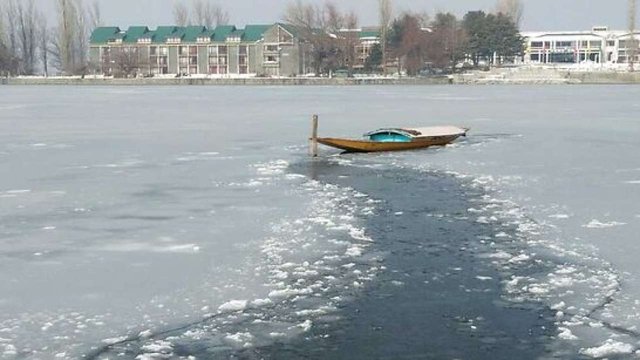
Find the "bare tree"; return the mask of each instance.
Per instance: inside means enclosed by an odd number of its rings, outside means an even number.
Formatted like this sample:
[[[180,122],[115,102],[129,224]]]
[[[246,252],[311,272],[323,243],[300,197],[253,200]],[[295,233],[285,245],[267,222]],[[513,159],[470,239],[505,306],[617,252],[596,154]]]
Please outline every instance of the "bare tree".
[[[63,73],[74,74],[76,69],[76,60],[74,56],[74,43],[76,39],[77,28],[76,17],[77,12],[73,0],[57,0],[58,24],[56,35],[52,42],[53,47],[52,52],[55,59],[56,65]]]
[[[320,11],[316,6],[309,4],[305,4],[300,0],[288,4],[283,17],[284,21],[300,29],[307,31],[318,27],[320,23],[318,14]]]
[[[329,72],[339,66],[341,62],[341,52],[340,41],[335,41],[342,36],[337,32],[344,26],[344,16],[340,14],[335,5],[329,1],[322,6],[315,5],[298,0],[288,4],[283,18],[285,22],[295,27],[300,33],[302,38],[310,45],[309,55],[316,74],[320,74]]]
[[[5,45],[6,47],[6,33],[4,16],[5,16],[4,8],[3,3],[0,3],[0,46]]]
[[[27,0],[14,5],[16,9],[17,15],[18,46],[20,51],[22,74],[31,75],[35,72],[36,57],[37,41],[37,30],[36,25],[38,16],[34,4],[34,0]]]
[[[189,24],[189,13],[187,7],[181,2],[175,2],[173,10],[174,20],[177,26],[185,26]]]
[[[524,11],[524,6],[521,0],[497,0],[496,7],[496,12],[497,14],[501,13],[509,17],[519,29],[521,23]]]
[[[134,47],[121,47],[116,50],[114,55],[115,75],[117,77],[135,77],[141,66],[140,58],[138,53],[138,49]]]
[[[342,51],[344,55],[344,61],[347,67],[349,76],[353,75],[353,71],[356,60],[356,48],[359,43],[359,39],[358,24],[359,23],[357,15],[353,12],[351,12],[344,17],[344,25],[347,29],[346,35],[344,39],[344,46]]]
[[[76,64],[75,73],[79,73],[83,75],[87,72],[88,52],[88,41],[89,37],[87,25],[87,14],[84,7],[83,0],[75,0],[76,18],[76,30],[73,49],[73,54]]]
[[[223,10],[221,6],[214,4],[207,0],[195,0],[193,4],[192,13],[192,19],[199,25],[203,25],[211,28],[220,25],[226,25],[229,21],[229,16],[227,12]]]
[[[97,0],[94,0],[91,4],[87,9],[87,11],[88,23],[92,31],[96,28],[102,26],[101,9]]]
[[[336,33],[344,27],[346,18],[341,14],[339,10],[335,4],[331,2],[327,2],[324,7],[323,12],[319,17],[324,18],[324,25],[328,31],[332,33]]]
[[[7,45],[10,53],[15,57],[18,53],[18,41],[17,37],[18,31],[17,17],[18,17],[17,11],[16,4],[14,0],[10,0],[6,2],[5,14],[6,12],[7,27],[6,31],[7,31],[8,44]]]
[[[379,0],[379,9],[380,31],[380,38],[382,50],[382,65],[384,74],[386,74],[387,54],[387,49],[389,29],[393,15],[392,12],[391,0]]]
[[[100,11],[96,1],[91,7],[85,8],[83,0],[56,0],[57,10],[57,26],[55,30],[55,37],[51,38],[51,46],[48,51],[52,56],[52,64],[64,73],[69,74],[86,74],[88,67],[88,47],[89,33],[100,23]]]

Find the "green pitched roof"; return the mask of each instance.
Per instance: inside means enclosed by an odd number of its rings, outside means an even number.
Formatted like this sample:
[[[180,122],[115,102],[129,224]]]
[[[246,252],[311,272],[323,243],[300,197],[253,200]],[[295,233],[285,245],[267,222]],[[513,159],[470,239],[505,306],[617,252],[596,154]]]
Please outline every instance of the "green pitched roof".
[[[359,33],[359,37],[361,38],[372,37],[380,37],[380,31],[378,30],[368,30],[364,31],[364,30]]]
[[[165,43],[168,37],[175,33],[178,29],[176,26],[159,26],[153,33],[153,37],[152,39],[153,43]]]
[[[149,30],[149,28],[145,26],[130,26],[126,32],[126,36],[124,37],[123,42],[128,43],[137,43],[139,38],[143,37]]]
[[[187,26],[184,30],[184,34],[183,41],[188,42],[196,42],[196,41],[199,36],[207,31],[207,28],[204,26]]]
[[[244,30],[244,34],[243,41],[251,42],[255,42],[262,39],[264,34],[267,30],[274,25],[246,25]]]
[[[98,27],[92,32],[90,39],[90,43],[94,44],[97,43],[106,43],[112,40],[117,38],[121,30],[117,27]]]
[[[274,25],[248,25],[243,29],[239,29],[232,25],[222,25],[218,26],[214,29],[209,29],[204,26],[189,26],[185,27],[171,26],[159,26],[154,31],[145,26],[131,26],[125,32],[116,27],[100,27],[95,29],[91,36],[91,44],[107,43],[117,39],[121,39],[123,43],[133,44],[138,43],[140,39],[150,39],[153,44],[162,44],[166,43],[168,38],[180,38],[183,42],[190,43],[197,42],[197,38],[208,37],[214,42],[225,42],[229,36],[240,38],[241,42],[256,42],[262,40],[265,32],[274,26],[280,26],[295,36],[299,33],[294,26],[279,23]]]
[[[224,42],[229,34],[230,34],[236,30],[236,27],[232,25],[223,25],[221,26],[217,26],[214,30],[214,34],[213,41],[220,42]]]
[[[300,32],[298,28],[295,26],[290,24],[282,23],[278,23],[275,25],[279,25],[294,36],[298,36]]]

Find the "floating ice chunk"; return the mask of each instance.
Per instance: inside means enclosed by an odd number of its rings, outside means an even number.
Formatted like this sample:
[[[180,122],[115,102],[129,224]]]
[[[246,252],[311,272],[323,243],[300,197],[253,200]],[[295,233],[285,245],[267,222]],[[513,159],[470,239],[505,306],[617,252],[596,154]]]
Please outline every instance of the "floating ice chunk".
[[[595,358],[601,358],[606,356],[622,354],[631,354],[635,348],[632,345],[625,343],[613,340],[614,339],[609,339],[599,347],[586,348],[581,349],[579,353]]]
[[[628,184],[640,184],[640,180],[632,180],[630,181],[626,181],[623,183]]]
[[[147,344],[141,347],[142,350],[147,352],[154,353],[167,354],[173,352],[173,346],[170,342],[162,340],[160,340],[150,344]]]
[[[506,260],[507,259],[512,259],[513,257],[512,255],[508,253],[503,251],[500,251],[489,255],[489,258],[500,259]]]
[[[551,310],[560,310],[565,308],[566,306],[565,302],[564,301],[560,301],[562,302],[555,304],[550,307]]]
[[[153,334],[151,330],[152,329],[148,329],[143,331],[138,334],[138,337],[141,338],[145,339],[146,338],[150,338]]]
[[[127,340],[127,338],[126,336],[123,336],[119,337],[103,339],[102,341],[103,343],[109,345],[113,345]]]
[[[256,299],[251,302],[251,305],[255,307],[260,307],[269,305],[273,304],[273,301],[271,299],[265,298],[267,299]]]
[[[358,240],[370,242],[372,241],[372,239],[364,234],[364,229],[360,229],[353,227],[352,226],[349,230],[349,234],[353,239]]]
[[[566,214],[553,214],[548,216],[549,218],[562,219],[568,219],[570,216]]]
[[[594,219],[587,224],[586,224],[582,226],[586,228],[597,229],[609,228],[619,226],[626,225],[626,223],[618,222],[617,221],[607,222],[603,223],[598,220]]]
[[[476,276],[476,280],[477,279],[481,281],[486,281],[493,280],[493,278],[488,276]]]
[[[357,257],[362,256],[363,250],[363,249],[361,246],[357,245],[354,244],[346,250],[345,255],[352,257]]]
[[[4,345],[4,350],[2,354],[4,356],[8,356],[6,357],[18,355],[17,354],[17,349],[14,345],[10,344],[6,345]]]
[[[306,321],[296,326],[300,328],[301,328],[303,332],[307,332],[312,328],[313,324],[313,323],[311,320],[307,319]]]
[[[231,334],[227,334],[225,337],[226,340],[236,343],[242,344],[246,347],[250,346],[250,341],[254,339],[254,337],[251,333],[247,332],[237,332],[239,333]]]
[[[544,285],[540,284],[535,284],[527,288],[529,293],[538,295],[547,294],[549,291]]]
[[[246,309],[248,302],[247,300],[232,300],[219,306],[218,311],[221,312],[230,312],[241,311],[245,309]]]
[[[278,290],[274,290],[269,293],[268,296],[270,298],[286,298],[298,295],[307,295],[312,293],[312,290],[308,288],[300,289],[288,288],[286,289]]]
[[[510,263],[518,263],[526,261],[530,259],[530,256],[529,256],[525,254],[521,254],[519,255],[514,257],[509,260]]]
[[[576,340],[579,338],[573,334],[570,329],[564,327],[560,327],[558,328],[559,332],[558,336],[560,339],[567,340]]]

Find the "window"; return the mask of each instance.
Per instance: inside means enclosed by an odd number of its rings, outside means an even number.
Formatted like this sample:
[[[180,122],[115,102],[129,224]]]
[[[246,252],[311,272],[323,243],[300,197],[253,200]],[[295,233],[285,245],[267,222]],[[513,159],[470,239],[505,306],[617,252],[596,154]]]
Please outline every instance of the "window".
[[[531,42],[531,48],[542,48],[543,46],[543,42],[539,41],[534,41],[536,42]]]
[[[193,56],[197,56],[198,50],[199,49],[195,46],[191,46],[190,48],[189,46],[189,55]]]
[[[247,55],[248,49],[247,51],[247,46],[239,46],[239,55]]]
[[[554,63],[575,63],[574,54],[572,53],[551,53],[549,56],[549,62]]]
[[[602,41],[591,41],[590,44],[591,47],[600,48],[602,45]]]
[[[607,42],[607,46],[614,47],[615,45],[615,40],[608,40]]]
[[[187,55],[188,47],[186,46],[180,46],[179,49],[179,55]]]
[[[265,51],[270,52],[277,52],[278,50],[278,45],[266,45],[265,47]]]
[[[218,54],[221,55],[226,55],[227,53],[227,46],[219,46],[218,49]]]
[[[160,46],[162,47],[159,47],[160,55],[165,56],[169,55],[168,54],[168,48],[164,46]]]
[[[208,48],[208,52],[211,57],[211,55],[216,56],[218,54],[218,50],[217,46],[209,46]]]
[[[534,62],[539,62],[540,58],[540,55],[538,54],[531,54],[530,56],[530,60]]]
[[[277,62],[277,57],[272,55],[268,55],[270,56],[266,56],[265,61],[266,62],[270,63],[274,63]]]
[[[583,41],[581,41],[581,47],[585,48],[588,47],[589,47],[589,42],[585,40]]]
[[[190,65],[197,65],[197,56],[192,56],[188,59],[190,59],[189,62]]]
[[[557,41],[556,44],[556,48],[568,48],[575,47],[575,43],[571,41]]]
[[[157,47],[153,46],[151,46],[149,52],[150,50],[150,55],[153,56],[157,55]]]

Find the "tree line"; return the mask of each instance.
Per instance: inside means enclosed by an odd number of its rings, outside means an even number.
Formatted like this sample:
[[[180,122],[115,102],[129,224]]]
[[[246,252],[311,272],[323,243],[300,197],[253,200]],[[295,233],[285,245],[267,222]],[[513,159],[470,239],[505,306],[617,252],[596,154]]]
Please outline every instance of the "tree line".
[[[470,11],[461,19],[450,13],[437,13],[432,17],[424,13],[404,12],[394,18],[391,0],[378,0],[380,43],[374,46],[365,62],[365,70],[372,72],[386,71],[388,67],[381,64],[395,64],[413,76],[427,66],[453,69],[463,61],[478,66],[484,61],[495,64],[518,55],[523,52],[523,41],[518,30],[523,11],[521,0],[497,0],[495,12]],[[56,6],[55,23],[50,25],[42,12],[35,7],[34,0],[3,0],[0,4],[0,74],[21,75],[48,74],[51,67],[66,75],[87,74],[91,67],[88,56],[90,34],[96,27],[101,26],[101,13],[97,0],[53,0]],[[354,12],[343,12],[330,0],[321,5],[297,0],[287,4],[282,20],[296,28],[302,38],[310,44],[309,54],[311,65],[317,75],[341,69],[353,73],[357,58],[359,18]],[[208,0],[175,1],[173,15],[177,26],[200,25],[212,27],[229,23],[229,15],[222,7]]]
[[[88,41],[91,31],[101,23],[100,9],[96,0],[87,5],[83,0],[55,0],[56,10],[56,23],[49,26],[48,17],[35,7],[34,0],[5,0],[0,5],[0,74],[13,75],[23,75],[48,74],[51,66],[68,75],[86,73],[88,65],[87,57],[88,49]]]
[[[520,0],[498,0],[494,12],[470,11],[461,19],[450,13],[438,12],[433,18],[425,13],[404,12],[394,18],[391,0],[378,0],[380,43],[373,46],[364,64],[364,72],[386,72],[388,67],[382,64],[391,64],[411,75],[415,75],[426,67],[455,71],[457,65],[479,66],[482,62],[491,63],[500,63],[521,54],[524,49],[524,42],[518,31],[523,12],[523,6]],[[359,26],[357,15],[352,12],[341,13],[335,4],[329,1],[320,6],[298,0],[287,5],[283,20],[296,27],[311,44],[311,62],[316,74],[326,74],[339,69],[346,69],[350,75],[353,71],[355,46],[359,40],[356,30]]]

